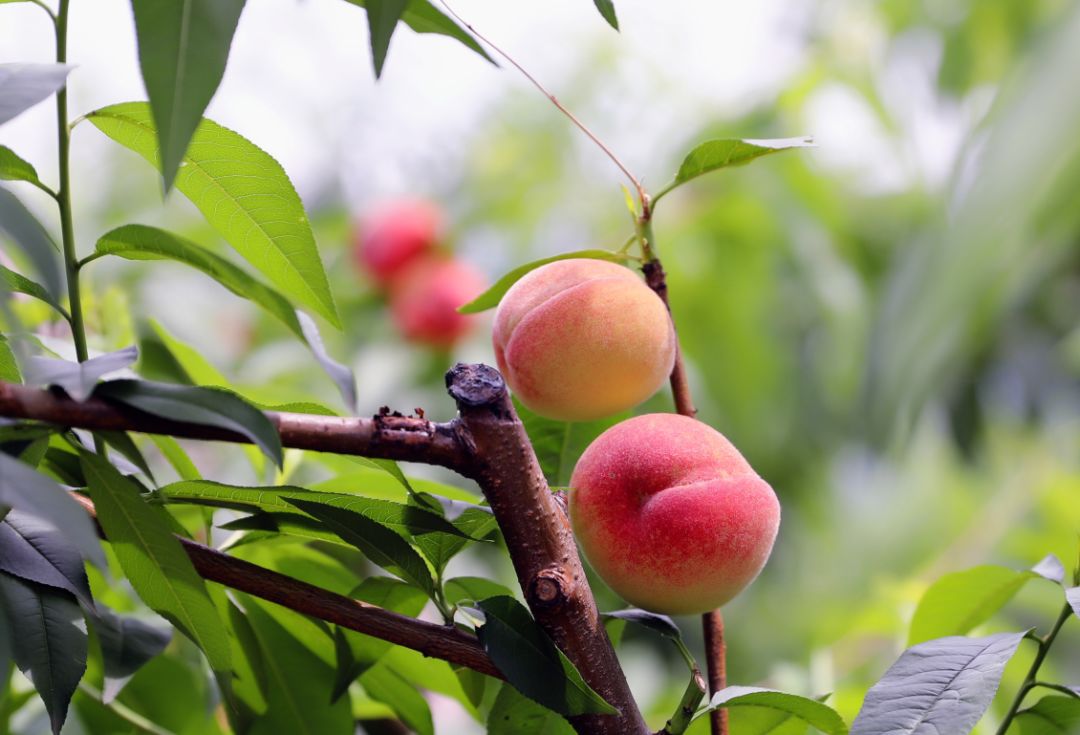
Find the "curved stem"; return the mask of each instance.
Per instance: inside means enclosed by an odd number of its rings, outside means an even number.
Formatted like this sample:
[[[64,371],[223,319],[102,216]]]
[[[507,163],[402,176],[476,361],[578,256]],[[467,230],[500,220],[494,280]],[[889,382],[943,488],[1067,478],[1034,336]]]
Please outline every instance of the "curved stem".
[[[1037,652],[1025,679],[996,732],[996,735],[1005,735],[1029,691],[1039,685],[1036,680],[1037,674],[1062,626],[1073,614],[1071,607],[1067,602],[1049,633],[1039,641],[1039,647]]]
[[[60,211],[62,241],[69,301],[70,321],[77,358],[81,362],[89,359],[81,299],[71,202],[70,177],[70,134],[67,111],[67,88],[65,84],[56,94],[57,112],[59,178],[59,188],[56,195]],[[67,29],[69,0],[61,0],[56,18],[56,63],[67,63]]]
[[[52,11],[50,7],[41,0],[28,0],[33,4],[38,6],[48,14],[55,25],[57,19],[56,14]]]

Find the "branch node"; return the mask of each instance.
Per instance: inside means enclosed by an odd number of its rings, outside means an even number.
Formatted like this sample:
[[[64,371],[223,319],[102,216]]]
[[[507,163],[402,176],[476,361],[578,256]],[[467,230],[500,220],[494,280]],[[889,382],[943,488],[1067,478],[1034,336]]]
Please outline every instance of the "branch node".
[[[535,605],[541,607],[553,607],[565,604],[568,600],[572,592],[572,580],[567,577],[566,570],[561,566],[549,566],[537,572],[530,582],[526,591],[527,597]]]
[[[500,403],[506,395],[505,381],[496,369],[482,364],[468,364],[458,363],[446,373],[446,383],[450,396],[461,406],[475,407],[494,406]]]

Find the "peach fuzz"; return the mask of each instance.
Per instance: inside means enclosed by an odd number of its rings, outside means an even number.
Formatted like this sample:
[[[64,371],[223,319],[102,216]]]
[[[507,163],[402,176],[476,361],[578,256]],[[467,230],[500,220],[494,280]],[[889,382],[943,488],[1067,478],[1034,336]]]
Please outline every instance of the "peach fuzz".
[[[415,260],[433,249],[441,236],[443,225],[443,215],[435,204],[422,200],[405,199],[385,203],[374,208],[360,220],[354,239],[354,256],[358,265],[381,287],[385,288]]]
[[[702,422],[676,414],[650,414],[629,419],[604,432],[586,449],[572,473],[568,512],[582,551],[603,580],[618,594],[635,606],[663,614],[699,614],[718,608],[733,598],[756,577],[769,557],[779,526],[780,507],[772,488],[754,472],[740,453],[723,435]]]
[[[527,407],[541,416],[559,420],[582,421],[605,417],[633,407],[655,393],[669,377],[677,350],[674,331],[665,304],[631,270],[610,262],[592,259],[570,259],[549,263],[525,275],[510,288],[501,301],[495,316],[493,341],[497,364],[513,393]]]
[[[457,309],[480,294],[486,288],[486,280],[481,273],[470,265],[456,259],[425,256],[394,278],[390,294],[390,306],[392,319],[403,336],[408,340],[438,348],[448,349],[468,333],[476,321],[476,317],[459,313]]]

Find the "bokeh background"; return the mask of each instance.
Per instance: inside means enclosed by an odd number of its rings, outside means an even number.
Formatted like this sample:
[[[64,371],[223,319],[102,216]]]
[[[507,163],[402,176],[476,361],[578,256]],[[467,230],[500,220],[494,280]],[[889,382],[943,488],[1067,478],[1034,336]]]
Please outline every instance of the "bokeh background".
[[[1080,4],[1073,0],[822,0],[803,2],[617,2],[622,33],[607,28],[588,0],[531,3],[455,0],[454,8],[539,77],[654,189],[666,183],[693,144],[712,137],[814,137],[818,144],[705,177],[664,198],[654,225],[701,418],[730,437],[779,494],[785,511],[778,547],[758,583],[727,607],[730,681],[825,695],[850,719],[865,692],[904,647],[909,619],[924,588],[941,574],[988,562],[1024,569],[1051,552],[1076,566],[1080,524]],[[347,329],[322,327],[330,352],[356,370],[362,413],[384,405],[449,418],[441,374],[453,360],[493,361],[486,321],[450,355],[406,343],[397,335],[372,287],[354,267],[349,246],[357,216],[401,195],[428,197],[445,209],[450,226],[444,245],[494,278],[528,260],[580,248],[617,248],[631,232],[616,168],[515,71],[495,67],[451,40],[397,31],[381,81],[373,80],[364,11],[338,0],[258,0],[245,8],[223,83],[206,115],[254,140],[284,164],[308,209]],[[209,361],[200,374],[270,403],[312,399],[342,407],[333,386],[301,344],[249,305],[181,265],[105,261],[88,268],[92,347],[101,352],[140,342],[146,371],[171,376],[148,356],[172,338],[195,347]],[[157,175],[88,125],[77,126],[73,142],[76,230],[82,255],[109,228],[134,221],[170,228],[226,255],[229,251],[178,192],[162,203]],[[129,5],[123,0],[74,1],[69,46],[72,113],[143,97]],[[633,687],[657,728],[669,716],[686,682],[680,659],[650,635],[629,629],[620,650]],[[39,9],[17,3],[0,11],[0,62],[52,60],[51,30]],[[56,181],[53,107],[43,104],[0,129],[0,139]],[[980,631],[1046,628],[1059,605],[1052,586],[1033,583]],[[242,483],[282,480],[237,449],[190,446],[204,475]],[[1080,684],[1080,626],[1066,626],[1048,668],[1062,680]],[[431,694],[439,733],[483,732],[453,698]],[[19,309],[52,350],[71,357],[68,336],[46,324],[43,308],[24,302]],[[512,579],[506,563],[479,551],[455,561],[451,571]],[[292,483],[331,480],[341,468],[292,456],[287,477]],[[12,186],[45,223],[56,225],[47,197],[28,186]],[[1026,650],[1008,668],[1003,689],[1014,692],[1030,660]],[[697,620],[680,620],[694,651],[701,650]],[[34,733],[42,720],[26,715],[15,732]],[[662,394],[641,410],[669,410]],[[425,468],[408,468],[419,475],[456,483]],[[991,733],[1002,702],[979,730]],[[183,697],[209,697],[205,688],[190,687]],[[602,609],[620,604],[602,589]]]

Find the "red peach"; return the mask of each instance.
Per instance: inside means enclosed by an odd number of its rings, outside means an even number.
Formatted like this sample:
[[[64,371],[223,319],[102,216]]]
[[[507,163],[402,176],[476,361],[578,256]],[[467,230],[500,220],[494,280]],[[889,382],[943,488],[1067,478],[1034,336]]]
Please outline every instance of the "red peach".
[[[503,297],[496,312],[493,339],[497,364],[513,393],[528,408],[551,419],[577,421],[597,419],[629,409],[653,395],[670,376],[677,343],[667,308],[632,270],[610,262],[592,259],[569,259],[550,263],[530,272],[514,284]]]
[[[476,269],[466,263],[451,258],[425,257],[411,265],[394,279],[390,295],[391,314],[396,325],[406,339],[439,348],[450,348],[473,327],[475,317],[458,313],[457,309],[480,294],[486,288],[486,280]]]
[[[602,434],[584,451],[572,475],[568,506],[573,529],[584,553],[602,579],[618,594],[635,606],[664,614],[694,614],[708,612],[731,600],[758,575],[769,556],[779,527],[780,508],[775,494],[724,436],[702,422],[676,414],[649,414],[623,421]]]
[[[386,288],[392,280],[419,257],[432,250],[440,238],[443,227],[443,219],[441,211],[434,203],[421,200],[400,200],[381,205],[370,212],[359,223],[354,239],[354,256],[359,266],[381,287]]]

